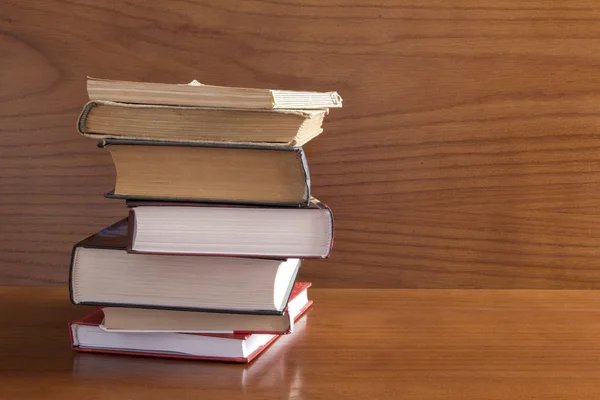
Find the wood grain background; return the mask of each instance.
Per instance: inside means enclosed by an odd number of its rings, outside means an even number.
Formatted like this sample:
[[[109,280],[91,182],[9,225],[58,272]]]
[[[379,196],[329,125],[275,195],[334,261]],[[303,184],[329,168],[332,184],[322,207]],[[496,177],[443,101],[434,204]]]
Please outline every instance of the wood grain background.
[[[325,133],[306,147],[316,196],[330,205],[337,217],[336,245],[331,260],[306,262],[301,275],[321,287],[484,288],[600,288],[600,268],[597,249],[600,244],[600,4],[593,1],[410,0],[384,1],[303,0],[278,1],[101,1],[82,0],[3,1],[0,20],[0,284],[65,284],[72,244],[126,214],[123,203],[104,199],[102,193],[113,186],[114,170],[108,153],[96,148],[95,142],[78,136],[73,125],[86,98],[85,77],[181,83],[195,79],[212,84],[309,90],[338,90],[345,99],[343,110],[333,110],[325,121]]]

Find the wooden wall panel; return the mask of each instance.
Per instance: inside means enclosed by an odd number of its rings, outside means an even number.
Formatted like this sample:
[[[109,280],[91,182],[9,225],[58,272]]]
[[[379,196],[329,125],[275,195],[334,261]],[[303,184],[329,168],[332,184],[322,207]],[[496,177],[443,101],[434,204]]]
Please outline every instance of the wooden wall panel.
[[[312,175],[314,194],[333,208],[337,218],[336,246],[330,261],[307,261],[301,275],[321,287],[496,288],[600,288],[600,267],[597,255],[600,238],[600,5],[595,1],[421,0],[375,1],[313,0],[267,1],[140,1],[42,0],[36,1],[2,1],[0,28],[0,284],[64,284],[72,244],[126,214],[122,203],[101,197],[115,179],[109,154],[77,135],[73,124],[86,99],[85,76],[180,83],[195,79],[214,84],[297,89],[338,90],[345,99],[343,110],[333,110],[325,122],[325,133],[306,147]]]

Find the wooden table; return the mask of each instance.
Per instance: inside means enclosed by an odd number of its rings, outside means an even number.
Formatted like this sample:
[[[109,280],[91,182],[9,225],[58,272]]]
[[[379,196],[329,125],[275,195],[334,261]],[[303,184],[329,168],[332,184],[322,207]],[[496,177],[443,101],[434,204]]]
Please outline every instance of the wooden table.
[[[394,398],[401,399],[595,399],[600,397],[600,292],[584,291],[392,290],[310,290],[316,305],[301,321],[293,335],[282,338],[252,364],[246,365],[185,361],[174,361],[135,357],[80,354],[69,349],[66,322],[87,312],[87,308],[70,305],[65,288],[0,287],[0,399],[34,398],[69,399],[234,399],[238,398],[317,399],[355,398],[360,399]]]

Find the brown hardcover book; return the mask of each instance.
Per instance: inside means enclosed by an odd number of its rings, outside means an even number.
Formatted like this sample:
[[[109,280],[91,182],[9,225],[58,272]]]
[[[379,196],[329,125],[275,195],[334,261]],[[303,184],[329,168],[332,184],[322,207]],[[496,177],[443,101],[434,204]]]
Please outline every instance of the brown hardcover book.
[[[326,258],[330,253],[334,237],[333,214],[325,204],[313,198],[307,208],[242,206],[215,204],[136,201],[127,201],[130,208],[129,251],[143,253],[166,254],[215,255],[261,257],[309,258]]]
[[[294,319],[310,302],[307,295],[307,290],[312,284],[308,282],[296,282],[285,311],[283,315],[262,315],[229,313],[197,312],[117,307],[103,307],[104,319],[100,327],[107,332],[137,333],[174,332],[187,333],[214,334],[290,334],[294,328]]]
[[[185,255],[163,255],[131,254],[127,252],[128,220],[124,219],[75,244],[72,255],[70,278],[70,296],[74,304],[218,312],[283,315],[288,303],[301,262],[299,259],[274,259],[223,257],[201,257]]]
[[[85,136],[99,139],[112,138],[190,142],[229,143],[254,143],[291,146],[295,147],[303,145],[321,133],[323,119],[328,110],[250,110],[133,104],[102,101],[92,101],[85,105],[78,121],[78,131]]]
[[[115,191],[106,195],[115,198],[185,201],[194,201],[241,204],[308,205],[310,198],[310,180],[304,152],[301,148],[288,148],[162,143],[110,140],[105,140],[99,144],[110,151],[117,171]]]
[[[314,92],[230,87],[207,85],[194,81],[189,84],[175,84],[140,82],[121,81],[92,78],[88,77],[87,84],[87,89],[90,100],[104,100],[129,103],[169,105],[179,105],[257,109],[313,109],[342,107],[342,100],[338,92]]]

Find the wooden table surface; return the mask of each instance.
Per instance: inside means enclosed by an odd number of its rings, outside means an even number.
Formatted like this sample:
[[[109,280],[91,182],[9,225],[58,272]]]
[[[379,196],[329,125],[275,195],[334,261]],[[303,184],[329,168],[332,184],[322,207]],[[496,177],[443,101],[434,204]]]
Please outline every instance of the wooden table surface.
[[[66,322],[85,313],[87,308],[70,305],[65,288],[0,288],[0,398],[103,399],[212,399],[261,398],[330,399],[345,398],[368,399],[386,398],[409,399],[594,399],[600,397],[600,292],[582,291],[401,290],[314,289],[309,293],[316,303],[293,334],[280,339],[251,365],[151,359],[139,357],[80,354],[69,348]]]

